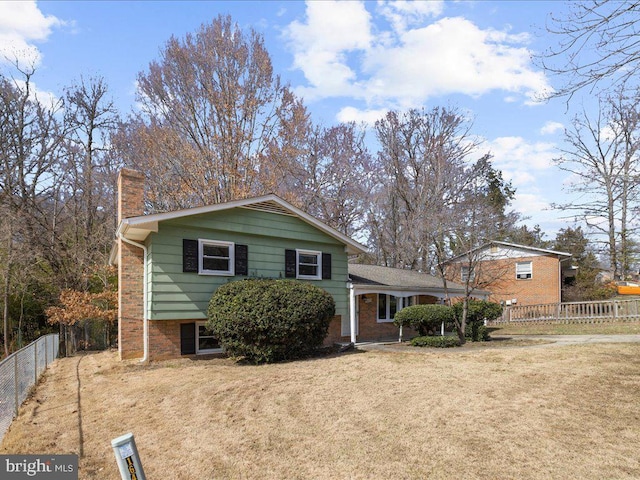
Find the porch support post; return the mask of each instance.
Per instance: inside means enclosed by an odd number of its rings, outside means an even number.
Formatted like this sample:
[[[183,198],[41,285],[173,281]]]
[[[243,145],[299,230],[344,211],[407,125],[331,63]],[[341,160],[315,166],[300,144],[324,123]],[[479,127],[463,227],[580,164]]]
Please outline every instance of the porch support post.
[[[351,282],[347,282],[347,287],[349,290],[349,299],[350,331],[350,339],[351,343],[356,344],[356,298],[354,286]]]

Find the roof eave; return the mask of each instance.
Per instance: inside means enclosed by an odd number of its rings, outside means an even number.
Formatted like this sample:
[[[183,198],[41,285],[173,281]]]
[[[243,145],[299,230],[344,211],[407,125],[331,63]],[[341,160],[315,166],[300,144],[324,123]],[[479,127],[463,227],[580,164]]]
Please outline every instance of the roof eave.
[[[238,200],[219,204],[169,212],[126,218],[122,220],[116,233],[116,237],[122,234],[125,238],[135,241],[144,241],[150,233],[158,231],[158,224],[163,221],[196,215],[226,210],[269,201],[273,201],[307,223],[317,228],[345,245],[345,252],[349,255],[365,254],[367,250],[365,246],[343,234],[303,211],[285,201],[276,195],[270,194],[264,196]]]

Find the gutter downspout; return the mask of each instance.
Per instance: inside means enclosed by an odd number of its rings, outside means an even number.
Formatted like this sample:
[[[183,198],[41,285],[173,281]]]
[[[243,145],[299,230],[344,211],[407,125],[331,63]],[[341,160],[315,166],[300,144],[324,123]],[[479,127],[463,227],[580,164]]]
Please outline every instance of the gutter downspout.
[[[149,346],[148,329],[148,323],[147,300],[148,293],[147,278],[147,247],[143,245],[128,239],[120,231],[119,236],[121,240],[131,245],[143,249],[143,358],[139,361],[143,363],[148,361]]]
[[[562,263],[566,261],[571,261],[573,257],[568,257],[570,258],[560,259],[559,264],[559,270],[558,274],[559,282],[559,289],[558,294],[559,294],[558,298],[559,298],[558,304],[562,304],[562,286],[563,282],[562,275]]]
[[[355,345],[356,341],[356,302],[355,289],[352,282],[348,282],[347,287],[349,290],[349,298],[350,330],[350,339],[351,343]]]

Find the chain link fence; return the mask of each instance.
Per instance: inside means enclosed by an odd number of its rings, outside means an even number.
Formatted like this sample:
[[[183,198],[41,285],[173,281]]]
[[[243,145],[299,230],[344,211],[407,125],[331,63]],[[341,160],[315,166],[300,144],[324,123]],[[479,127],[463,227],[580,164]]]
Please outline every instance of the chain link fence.
[[[26,399],[31,389],[37,382],[39,377],[46,369],[49,364],[58,357],[59,345],[59,334],[52,334],[43,336],[0,362],[0,442],[18,412],[20,406]]]

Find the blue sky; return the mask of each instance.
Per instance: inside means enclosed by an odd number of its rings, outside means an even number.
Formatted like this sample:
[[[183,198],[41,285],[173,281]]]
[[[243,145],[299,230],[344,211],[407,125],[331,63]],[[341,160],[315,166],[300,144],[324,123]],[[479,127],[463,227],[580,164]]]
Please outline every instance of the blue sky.
[[[544,31],[550,13],[560,14],[569,7],[562,1],[420,1],[416,2],[358,1],[214,1],[86,1],[0,1],[0,54],[19,57],[38,66],[33,80],[40,94],[56,96],[82,76],[104,76],[119,111],[125,114],[135,107],[135,82],[138,72],[145,70],[171,35],[181,37],[221,14],[229,14],[243,28],[251,27],[263,34],[277,73],[302,96],[315,121],[328,125],[343,121],[373,122],[390,109],[454,106],[473,119],[472,133],[484,140],[479,153],[492,152],[494,165],[518,189],[513,207],[529,218],[526,225],[540,224],[550,240],[558,229],[572,225],[562,212],[549,209],[551,203],[565,203],[571,198],[564,189],[568,176],[552,164],[575,106],[583,105],[580,97],[573,99],[570,111],[561,99],[543,103],[536,99],[555,82],[533,64],[530,57],[559,41]]]

